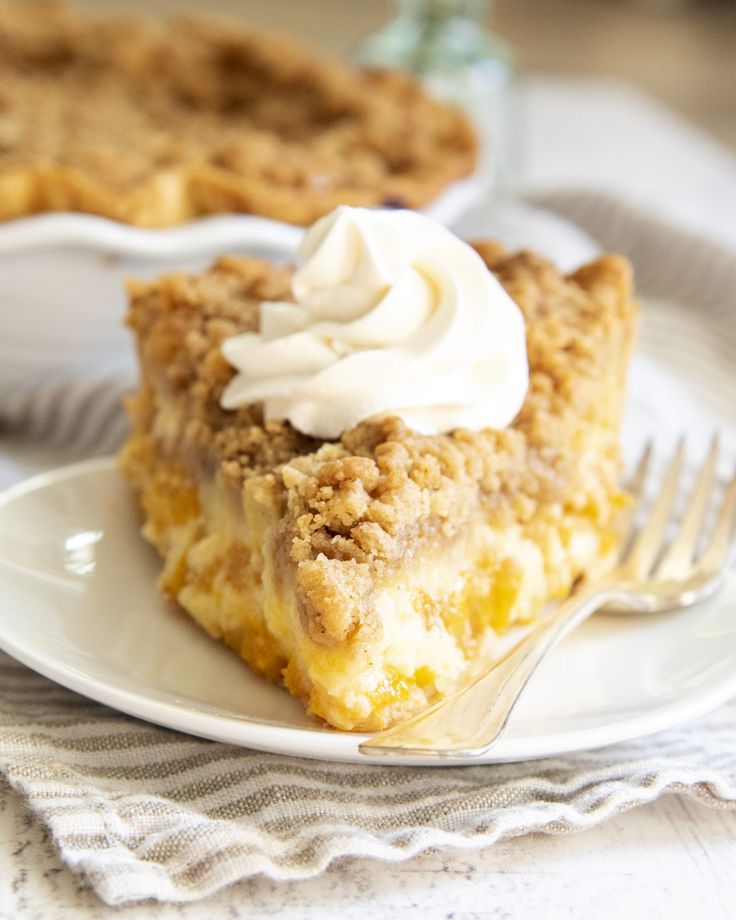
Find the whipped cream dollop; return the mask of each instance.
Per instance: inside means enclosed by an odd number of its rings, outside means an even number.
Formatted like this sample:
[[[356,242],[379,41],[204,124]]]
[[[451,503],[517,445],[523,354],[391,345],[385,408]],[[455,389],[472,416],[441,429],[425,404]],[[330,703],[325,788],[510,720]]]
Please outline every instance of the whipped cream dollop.
[[[431,435],[462,427],[474,429],[506,427],[519,411],[529,385],[524,323],[520,310],[473,249],[435,221],[411,211],[379,211],[341,206],[308,229],[299,251],[301,265],[291,280],[294,302],[263,302],[260,307],[260,332],[237,335],[222,342],[222,353],[237,372],[223,392],[221,403],[226,410],[262,400],[266,420],[287,419],[302,433],[331,440],[365,419],[387,414],[400,416],[412,429]]]

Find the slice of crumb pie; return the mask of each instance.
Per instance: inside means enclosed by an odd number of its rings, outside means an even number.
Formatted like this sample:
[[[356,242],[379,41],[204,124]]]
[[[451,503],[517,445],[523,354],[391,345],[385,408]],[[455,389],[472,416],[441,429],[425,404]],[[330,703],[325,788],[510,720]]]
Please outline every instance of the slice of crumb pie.
[[[302,699],[310,712],[341,730],[381,730],[447,693],[495,655],[500,633],[537,616],[549,600],[564,597],[579,578],[610,564],[615,546],[614,523],[620,507],[618,438],[626,372],[638,322],[626,261],[606,255],[566,276],[532,253],[510,254],[489,241],[470,247],[417,214],[338,209],[306,233],[299,271],[252,259],[223,257],[201,275],[175,274],[131,285],[130,325],[137,339],[142,384],[128,406],[133,428],[121,464],[144,510],[144,534],[164,558],[159,586],[213,636],[233,647],[251,666]]]

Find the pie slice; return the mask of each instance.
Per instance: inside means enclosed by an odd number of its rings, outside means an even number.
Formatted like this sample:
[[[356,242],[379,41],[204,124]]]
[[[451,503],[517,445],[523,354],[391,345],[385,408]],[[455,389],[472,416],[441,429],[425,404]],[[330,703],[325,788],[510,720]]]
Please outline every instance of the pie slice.
[[[82,211],[141,226],[162,227],[211,213],[244,212],[306,225],[341,203],[421,208],[475,167],[477,142],[468,119],[456,109],[429,96],[408,75],[355,69],[281,36],[203,17],[176,17],[166,24],[141,17],[81,15],[52,0],[0,0],[0,221],[46,211]]]
[[[223,640],[257,671],[285,685],[314,715],[340,730],[381,730],[446,694],[495,655],[500,636],[509,626],[533,620],[549,600],[564,597],[579,578],[610,565],[615,547],[614,523],[625,498],[620,491],[618,438],[626,372],[638,322],[627,262],[607,254],[566,277],[533,253],[510,254],[494,243],[482,242],[474,248],[522,310],[526,326],[530,386],[521,412],[506,430],[456,430],[440,435],[421,435],[392,416],[358,424],[330,442],[303,435],[285,421],[265,421],[259,403],[225,411],[219,400],[234,371],[221,354],[221,342],[239,332],[258,329],[260,302],[291,300],[291,269],[252,259],[224,257],[200,275],[175,274],[131,285],[129,323],[137,340],[142,385],[127,405],[133,429],[120,461],[144,512],[144,535],[162,555],[161,591],[184,608],[212,637]]]

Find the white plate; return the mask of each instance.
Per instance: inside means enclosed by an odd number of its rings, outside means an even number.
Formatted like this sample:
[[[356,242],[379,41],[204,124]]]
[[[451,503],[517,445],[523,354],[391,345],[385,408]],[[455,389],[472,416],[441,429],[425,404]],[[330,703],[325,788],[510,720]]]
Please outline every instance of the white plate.
[[[367,762],[357,749],[362,736],[328,730],[314,724],[287,692],[257,677],[226,648],[210,639],[181,612],[157,599],[154,583],[160,562],[140,538],[137,512],[113,459],[97,459],[39,476],[0,494],[0,645],[18,660],[71,689],[133,715],[192,734],[259,749],[321,759]],[[708,604],[677,613],[637,619],[596,616],[561,644],[535,676],[498,746],[482,760],[489,762],[533,758],[600,746],[658,731],[707,711],[736,693],[736,580],[732,575],[725,590]]]

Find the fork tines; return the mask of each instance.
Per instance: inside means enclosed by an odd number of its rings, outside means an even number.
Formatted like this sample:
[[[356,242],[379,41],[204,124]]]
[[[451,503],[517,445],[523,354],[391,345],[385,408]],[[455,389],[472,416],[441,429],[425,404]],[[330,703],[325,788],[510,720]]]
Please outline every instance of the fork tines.
[[[709,511],[719,490],[716,475],[720,440],[715,434],[680,517],[674,514],[685,464],[685,438],[679,440],[667,466],[661,485],[642,522],[637,526],[638,512],[643,504],[653,453],[652,441],[647,444],[627,487],[633,499],[632,507],[628,510],[622,523],[622,568],[630,578],[638,580],[653,578],[661,581],[678,580],[719,572],[726,563],[736,528],[736,473],[725,485],[709,534],[706,526]],[[668,543],[667,534],[672,531],[673,535]],[[705,548],[700,552],[701,545],[705,542]]]

